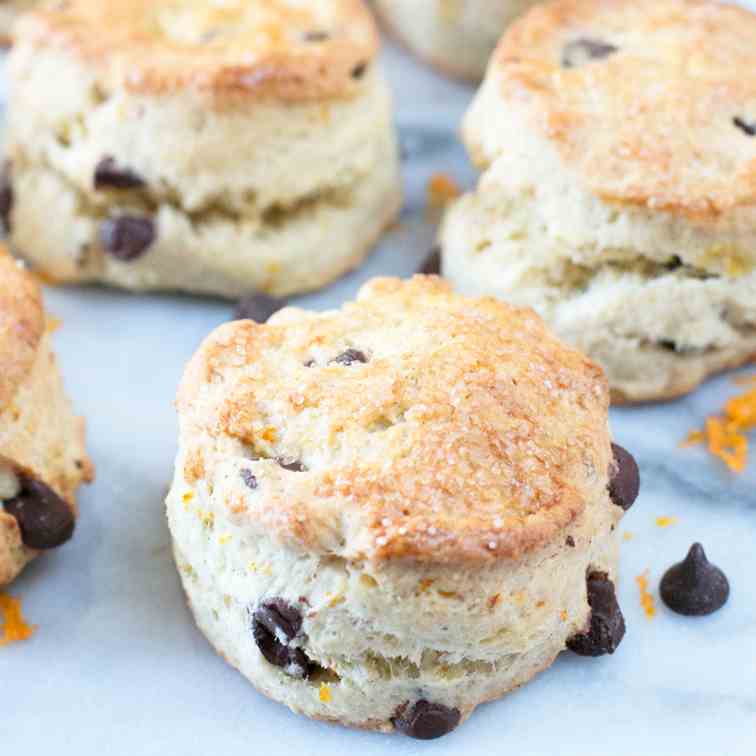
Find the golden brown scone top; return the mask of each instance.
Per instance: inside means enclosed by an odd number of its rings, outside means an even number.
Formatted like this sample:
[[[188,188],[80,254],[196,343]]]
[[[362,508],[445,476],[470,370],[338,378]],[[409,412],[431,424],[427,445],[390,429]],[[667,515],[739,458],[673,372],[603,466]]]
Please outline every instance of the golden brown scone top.
[[[238,525],[277,533],[286,543],[351,559],[405,559],[446,563],[478,562],[517,556],[552,539],[590,503],[605,499],[611,453],[607,419],[609,395],[603,372],[589,360],[556,340],[532,311],[516,309],[495,300],[457,297],[441,279],[416,276],[413,280],[375,279],[362,289],[357,300],[336,311],[313,313],[291,308],[280,311],[266,326],[245,320],[224,325],[208,337],[187,368],[178,396],[185,479],[189,486],[203,485]],[[251,492],[239,483],[239,467],[246,465],[254,472],[258,486]],[[279,462],[305,466],[303,471],[286,470]]]
[[[0,413],[12,402],[20,384],[26,379],[31,370],[45,330],[45,318],[40,288],[34,278],[20,266],[18,262],[10,256],[5,246],[0,244]]]
[[[59,48],[78,56],[97,71],[105,88],[125,87],[131,91],[158,94],[191,89],[220,97],[235,98],[264,97],[292,101],[348,96],[359,89],[361,80],[377,52],[378,36],[372,17],[361,0],[314,0],[308,3],[295,0],[224,0],[220,2],[193,0],[67,0],[29,14],[16,29],[16,36],[46,49]]]
[[[746,132],[756,129],[756,15],[741,8],[700,0],[557,0],[533,9],[506,32],[496,53],[496,63],[490,74],[501,78],[501,94],[506,103],[525,107],[533,128],[541,130],[588,188],[603,199],[640,204],[706,220],[756,202],[756,137]]]

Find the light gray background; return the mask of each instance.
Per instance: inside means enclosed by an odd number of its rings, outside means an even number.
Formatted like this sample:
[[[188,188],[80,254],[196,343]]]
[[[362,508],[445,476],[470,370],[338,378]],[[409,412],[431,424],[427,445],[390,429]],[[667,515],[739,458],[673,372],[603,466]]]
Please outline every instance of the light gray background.
[[[699,449],[680,450],[677,443],[736,390],[728,376],[716,379],[687,399],[662,406],[611,411],[615,437],[636,454],[644,477],[641,497],[622,525],[636,536],[623,544],[620,598],[628,626],[627,638],[613,658],[585,659],[567,654],[525,689],[482,708],[456,733],[434,743],[349,731],[304,719],[265,699],[210,650],[187,611],[170,553],[162,502],[171,473],[176,430],[172,399],[183,365],[208,331],[229,317],[231,306],[217,301],[165,296],[137,297],[102,289],[48,290],[48,308],[64,321],[55,341],[77,409],[88,417],[90,450],[97,467],[97,482],[81,494],[81,520],[73,543],[34,563],[11,588],[23,598],[26,616],[40,628],[31,641],[0,649],[0,754],[75,756],[224,756],[469,754],[596,756],[723,756],[754,756],[756,744],[756,452],[746,475],[734,476]],[[391,48],[384,59],[396,92],[399,125],[408,159],[404,164],[408,199],[400,228],[385,238],[366,266],[324,292],[296,303],[321,308],[339,304],[372,275],[411,273],[432,245],[433,228],[424,218],[425,184],[432,171],[447,171],[468,187],[475,177],[454,134],[473,89],[445,81]],[[660,606],[653,621],[643,617],[634,577],[648,569],[654,594],[661,575],[697,539],[731,577],[732,597],[725,609],[708,619],[681,619]],[[656,516],[677,516],[674,527],[659,529]]]

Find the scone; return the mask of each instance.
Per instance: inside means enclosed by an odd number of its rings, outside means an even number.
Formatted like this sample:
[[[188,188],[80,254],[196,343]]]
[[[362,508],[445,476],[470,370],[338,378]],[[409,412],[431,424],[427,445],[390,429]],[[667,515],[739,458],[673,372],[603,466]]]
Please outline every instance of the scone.
[[[39,4],[40,0],[0,0],[0,46],[8,46],[11,42],[11,33],[13,25],[19,14],[34,7]]]
[[[599,367],[555,339],[532,311],[512,308],[495,300],[458,297],[440,278],[417,276],[411,280],[375,279],[362,289],[356,302],[320,314],[286,307],[262,325],[249,320],[226,324],[210,335],[188,366],[179,391],[180,438],[175,477],[166,503],[177,563],[196,621],[214,647],[264,694],[310,717],[421,738],[437,737],[455,728],[480,703],[501,696],[545,669],[568,644],[580,654],[597,655],[614,651],[625,630],[614,592],[618,553],[615,526],[638,493],[637,467],[627,452],[611,445],[607,417],[609,392]]]
[[[70,0],[27,15],[20,21],[10,62],[9,155],[13,204],[9,215],[13,248],[49,276],[60,281],[99,281],[135,290],[174,289],[235,298],[258,290],[279,296],[319,288],[362,261],[386,225],[396,217],[400,203],[398,162],[389,91],[376,61],[378,34],[371,16],[361,0],[267,0],[212,3],[183,0]]]
[[[483,77],[489,59],[506,27],[517,17],[535,4],[536,0],[422,0],[374,0],[374,6],[386,26],[412,51],[420,57],[443,71],[460,78],[478,80]]]
[[[516,304],[533,306],[562,338],[580,348],[605,368],[616,401],[658,400],[687,393],[712,373],[747,362],[756,355],[756,15],[739,7],[693,0],[561,0],[533,9],[503,37],[487,76],[464,122],[464,139],[474,159],[485,172],[475,192],[460,199],[448,213],[440,235],[444,272],[464,294],[495,294]]]
[[[58,547],[67,541],[73,533],[77,512],[75,494],[79,484],[92,478],[92,467],[84,447],[84,423],[73,412],[64,390],[51,345],[39,285],[0,247],[0,420],[0,586],[7,584],[17,576],[26,564],[41,552]]]

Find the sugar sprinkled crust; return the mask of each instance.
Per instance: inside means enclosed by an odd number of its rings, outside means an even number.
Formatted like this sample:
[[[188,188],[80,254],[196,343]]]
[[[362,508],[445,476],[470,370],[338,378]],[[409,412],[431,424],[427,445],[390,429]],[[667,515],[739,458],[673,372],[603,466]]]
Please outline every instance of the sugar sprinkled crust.
[[[273,528],[283,539],[317,552],[337,553],[345,558],[402,559],[438,562],[476,562],[515,557],[552,539],[605,487],[610,457],[607,421],[608,388],[599,368],[552,337],[532,311],[514,309],[492,299],[474,300],[455,296],[440,279],[417,277],[409,282],[378,278],[362,289],[357,301],[338,311],[316,314],[288,308],[262,326],[246,320],[222,326],[207,339],[187,369],[178,397],[186,449],[186,480],[212,475],[213,467],[231,458],[254,460],[250,468],[267,490],[261,505],[231,497],[224,504],[251,528]],[[276,463],[276,458],[300,462],[307,470],[294,475]],[[336,358],[352,348],[366,359],[348,364]]]
[[[617,202],[632,203],[689,216],[701,222],[747,207],[752,213],[756,198],[756,140],[735,125],[735,118],[749,124],[756,121],[756,16],[748,10],[707,0],[663,0],[655,2],[628,0],[560,0],[534,8],[505,34],[495,54],[491,75],[496,77],[503,108],[509,103],[527,112],[530,128],[536,129],[558,149],[562,159],[597,197]],[[596,64],[564,66],[565,46],[584,39],[615,48]]]
[[[289,0],[204,2],[185,0],[179,3],[149,0],[70,0],[35,11],[20,23],[21,34],[43,48],[63,48],[95,67],[104,86],[125,87],[132,92],[163,94],[190,88],[232,102],[237,98],[264,97],[296,101],[348,96],[358,90],[360,77],[377,52],[378,36],[369,13],[362,0],[320,0],[306,3]]]

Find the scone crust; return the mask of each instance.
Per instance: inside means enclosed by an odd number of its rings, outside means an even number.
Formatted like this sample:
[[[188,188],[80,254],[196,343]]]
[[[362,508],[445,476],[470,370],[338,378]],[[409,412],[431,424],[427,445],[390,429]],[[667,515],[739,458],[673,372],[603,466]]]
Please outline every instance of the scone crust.
[[[211,95],[216,104],[233,103],[251,98],[273,98],[285,101],[303,101],[349,96],[358,90],[361,73],[377,54],[379,40],[372,17],[361,0],[322,0],[307,4],[276,0],[253,3],[239,1],[210,4],[188,0],[180,4],[146,0],[73,0],[31,12],[19,25],[20,34],[40,47],[63,48],[97,69],[103,86],[124,87],[131,92],[158,95],[189,89]]]
[[[506,32],[495,54],[494,72],[500,79],[501,104],[526,110],[531,126],[557,147],[563,161],[595,195],[605,200],[642,205],[695,219],[699,223],[714,222],[738,208],[752,208],[756,202],[756,141],[734,125],[735,117],[750,123],[756,116],[756,15],[744,9],[705,0],[663,0],[654,3],[631,0],[559,0],[536,7]],[[581,39],[597,40],[618,49],[600,60],[568,68],[562,66],[565,44]]]
[[[320,314],[285,308],[263,326],[246,320],[224,325],[208,337],[187,368],[177,399],[186,449],[183,474],[188,483],[203,478],[213,481],[214,468],[233,456],[255,460],[254,472],[267,494],[254,500],[230,496],[224,505],[249,528],[274,532],[283,542],[316,553],[335,553],[347,559],[402,560],[440,563],[489,563],[497,558],[514,558],[549,541],[582,512],[587,503],[604,497],[610,458],[607,412],[610,393],[602,372],[589,360],[556,340],[532,311],[515,309],[493,299],[474,300],[456,296],[441,279],[417,276],[410,281],[377,278],[363,288],[354,304]],[[344,365],[333,361],[348,348],[360,350],[368,361]],[[301,461],[308,471],[292,474],[274,460]]]
[[[2,367],[0,374],[0,409],[7,407],[14,397],[19,386],[27,377],[32,367],[45,330],[45,318],[40,289],[33,277],[26,273],[0,244],[0,363]]]

